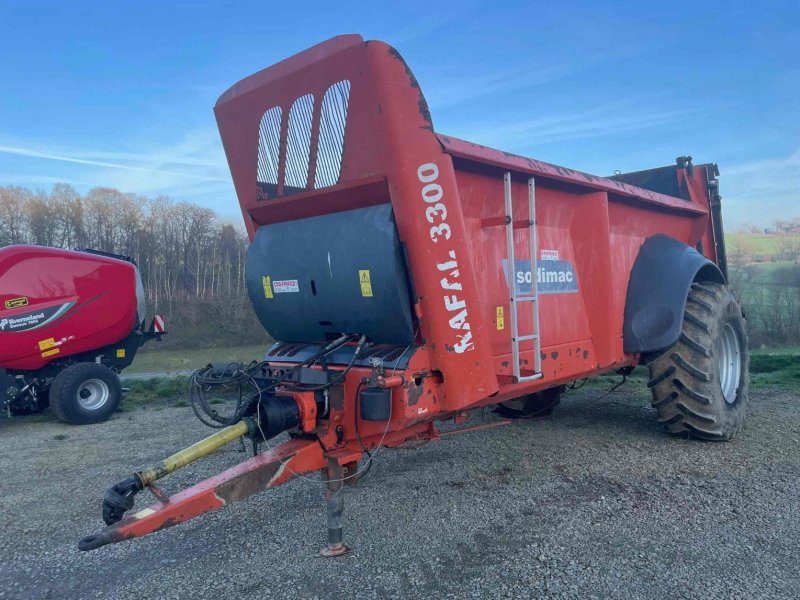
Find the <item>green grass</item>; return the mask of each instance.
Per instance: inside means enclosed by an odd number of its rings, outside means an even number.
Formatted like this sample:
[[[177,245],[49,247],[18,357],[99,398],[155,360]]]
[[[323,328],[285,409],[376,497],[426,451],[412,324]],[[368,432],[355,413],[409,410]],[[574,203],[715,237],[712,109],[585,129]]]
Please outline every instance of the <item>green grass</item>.
[[[124,393],[121,405],[121,411],[130,410],[136,407],[156,403],[166,404],[170,401],[179,400],[170,404],[176,406],[189,406],[186,401],[188,386],[188,376],[178,376],[126,381],[124,385],[129,389]]]
[[[779,237],[774,235],[760,234],[734,233],[729,233],[725,235],[726,244],[732,249],[743,246],[764,255],[775,255],[780,254]]]
[[[268,345],[266,344],[191,350],[181,350],[175,349],[161,350],[153,343],[156,348],[152,349],[145,346],[138,352],[131,366],[124,370],[124,374],[147,373],[160,373],[191,370],[202,367],[211,362],[230,362],[234,361],[245,362],[263,359]]]
[[[773,387],[784,387],[796,389],[800,389],[800,348],[774,348],[759,350],[751,352],[750,363],[751,386],[756,388]]]

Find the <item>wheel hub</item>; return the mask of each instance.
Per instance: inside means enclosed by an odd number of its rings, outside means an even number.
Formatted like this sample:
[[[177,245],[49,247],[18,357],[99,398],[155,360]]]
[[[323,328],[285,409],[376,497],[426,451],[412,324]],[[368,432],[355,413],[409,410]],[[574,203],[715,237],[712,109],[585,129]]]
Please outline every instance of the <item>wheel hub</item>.
[[[82,384],[78,390],[78,402],[80,406],[86,410],[98,410],[106,404],[110,395],[110,391],[108,385],[103,381],[99,379],[89,379]]]
[[[742,372],[741,361],[741,350],[739,337],[733,327],[731,323],[726,323],[720,337],[720,350],[718,359],[719,363],[719,382],[725,400],[729,405],[735,402],[741,379]]]

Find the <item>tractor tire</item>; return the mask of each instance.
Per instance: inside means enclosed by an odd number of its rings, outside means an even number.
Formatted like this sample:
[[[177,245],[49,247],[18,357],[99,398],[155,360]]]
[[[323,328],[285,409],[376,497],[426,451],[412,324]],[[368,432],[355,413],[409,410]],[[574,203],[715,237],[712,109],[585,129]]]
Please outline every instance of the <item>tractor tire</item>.
[[[687,300],[680,338],[673,346],[649,364],[650,379],[648,385],[652,392],[652,406],[657,410],[658,420],[672,433],[685,433],[704,440],[731,440],[741,428],[744,418],[749,388],[749,356],[745,321],[741,309],[729,289],[721,284],[704,282],[692,284]]]
[[[496,414],[504,418],[511,419],[532,419],[543,418],[551,415],[554,409],[560,402],[561,396],[564,390],[564,386],[558,386],[498,404],[494,410]]]
[[[50,390],[50,404],[53,411],[59,419],[68,423],[79,425],[97,423],[107,420],[117,408],[121,399],[121,385],[117,374],[106,366],[91,362],[72,364],[62,370],[53,380]]]

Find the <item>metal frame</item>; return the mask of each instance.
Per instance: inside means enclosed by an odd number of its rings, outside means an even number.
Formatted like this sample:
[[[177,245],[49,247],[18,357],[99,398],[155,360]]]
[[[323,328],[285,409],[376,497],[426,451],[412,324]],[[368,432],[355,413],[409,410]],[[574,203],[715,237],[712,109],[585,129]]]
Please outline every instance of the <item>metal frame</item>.
[[[536,252],[537,248],[535,194],[535,182],[533,177],[528,179],[528,204],[529,212],[528,227],[530,231],[529,239],[530,245],[529,249],[531,265],[531,295],[517,295],[515,276],[515,258],[512,183],[510,172],[505,172],[504,177],[504,196],[507,250],[508,260],[507,271],[510,293],[509,303],[511,322],[511,337],[513,372],[514,383],[518,383],[540,379],[543,375],[541,368],[541,345],[539,321],[539,305]],[[532,375],[522,376],[520,364],[520,342],[534,340],[534,371]],[[532,302],[533,333],[525,335],[519,335],[519,320],[518,305],[522,302]]]

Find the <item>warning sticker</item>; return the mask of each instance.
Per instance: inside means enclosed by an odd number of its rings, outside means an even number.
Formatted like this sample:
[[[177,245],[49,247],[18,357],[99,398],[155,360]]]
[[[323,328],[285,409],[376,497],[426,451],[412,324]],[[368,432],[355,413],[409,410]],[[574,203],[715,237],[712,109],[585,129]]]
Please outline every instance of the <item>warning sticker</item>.
[[[298,280],[294,279],[295,280],[275,280],[272,282],[272,286],[275,293],[299,293],[299,285]]]
[[[496,308],[496,326],[498,331],[504,329],[504,309],[501,305]]]
[[[56,345],[55,339],[54,338],[50,338],[48,339],[42,340],[38,342],[38,344],[40,351],[43,351]]]
[[[56,347],[41,353],[41,355],[43,358],[58,354],[60,353],[60,348]]]
[[[119,358],[125,358],[126,354],[126,350],[123,348],[121,349],[117,349],[116,352],[116,357]]]
[[[15,299],[6,300],[4,303],[6,309],[10,309],[22,307],[29,305],[29,299],[26,297],[13,298]]]
[[[359,278],[361,293],[363,297],[373,297],[370,275],[370,270],[359,270]]]
[[[271,280],[269,276],[262,276],[262,283],[264,291],[265,298],[270,299],[274,298],[271,284]]]

